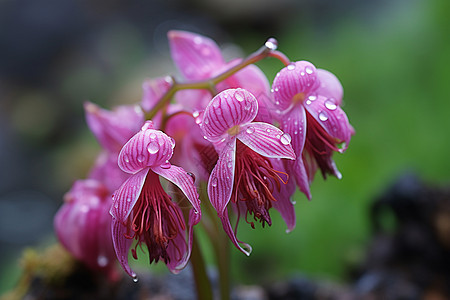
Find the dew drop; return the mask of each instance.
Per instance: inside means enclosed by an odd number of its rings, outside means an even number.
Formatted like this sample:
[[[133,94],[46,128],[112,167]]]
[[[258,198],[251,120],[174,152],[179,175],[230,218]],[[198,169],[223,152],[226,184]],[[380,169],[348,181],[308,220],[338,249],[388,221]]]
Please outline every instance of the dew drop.
[[[288,70],[294,70],[296,68],[295,64],[289,64],[287,67]]]
[[[234,97],[235,97],[237,101],[242,102],[244,100],[244,96],[240,93],[242,92],[235,92]]]
[[[213,102],[213,107],[217,109],[217,107],[218,109],[220,105],[220,101],[218,98],[217,100]]]
[[[138,282],[138,278],[136,277],[134,277],[133,280],[133,282],[137,283]]]
[[[117,202],[114,206],[117,210],[118,207],[118,204]]]
[[[277,86],[274,90],[276,91],[274,92],[278,92],[279,90],[279,88]]]
[[[302,76],[306,75],[305,74],[303,71],[299,74]]]
[[[282,137],[278,134],[277,136],[276,134],[276,138],[279,139]]]
[[[192,112],[194,113],[192,114],[194,118],[197,118],[199,115],[199,111],[194,111],[196,112]]]
[[[319,119],[322,121],[326,121],[328,120],[328,116],[323,112],[320,112],[319,115]]]
[[[142,155],[138,155],[137,157],[137,161],[141,163],[145,160],[145,157]]]
[[[330,110],[335,110],[337,109],[337,105],[330,99],[329,99],[325,101],[325,107]]]
[[[278,45],[278,44],[277,40],[273,38],[269,38],[265,43],[265,47],[266,47],[271,50],[273,51],[277,49]]]
[[[127,202],[131,202],[132,198],[131,200],[131,197],[128,197],[127,200]]]
[[[165,169],[169,169],[171,166],[170,162],[167,160],[166,159],[165,164],[164,162],[161,166],[161,168]]]
[[[313,73],[313,69],[311,67],[307,66],[305,69],[305,72],[308,74],[312,74]]]
[[[229,167],[227,168],[232,168],[233,164],[232,162],[228,162],[227,166]]]
[[[296,204],[296,201],[292,199],[291,200],[290,202],[294,205]]]
[[[141,131],[144,131],[148,129],[152,129],[153,127],[153,122],[151,121],[146,121],[144,125],[142,126]]]
[[[108,258],[106,256],[102,255],[100,255],[99,257],[98,255],[97,262],[100,267],[105,267],[108,263]]]
[[[195,183],[196,178],[194,174],[190,172],[187,172],[187,176],[188,175],[192,178],[194,183]]]
[[[267,127],[266,132],[270,133],[271,130],[268,128]]]
[[[213,179],[212,177],[211,184],[214,188],[215,187],[217,186],[218,180],[215,176]]]
[[[277,105],[281,104],[280,103],[278,100],[274,103]]]
[[[155,154],[159,151],[160,147],[158,143],[152,142],[148,144],[147,149],[150,154]]]
[[[309,100],[306,100],[305,104],[306,102],[306,105],[310,105],[311,104],[311,100],[307,99]]]
[[[130,160],[128,156],[126,154],[124,157],[125,162],[128,163],[130,162]]]
[[[203,123],[207,125],[209,122],[209,118],[205,118],[203,121]]]
[[[290,144],[291,140],[291,136],[287,133],[284,133],[280,138],[280,140],[283,145],[287,145]]]
[[[149,137],[151,138],[149,139],[156,139],[157,135],[153,132],[154,133],[151,133]]]
[[[317,98],[318,97],[314,95],[310,95],[308,98],[308,100],[313,101],[315,101]]]
[[[252,126],[251,126],[247,128],[246,131],[248,134],[251,134],[255,132],[255,128]]]

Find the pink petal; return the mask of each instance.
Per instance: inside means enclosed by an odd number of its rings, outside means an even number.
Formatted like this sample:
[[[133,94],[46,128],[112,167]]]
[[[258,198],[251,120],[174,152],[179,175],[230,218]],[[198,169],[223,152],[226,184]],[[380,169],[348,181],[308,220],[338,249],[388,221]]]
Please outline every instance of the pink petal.
[[[210,141],[216,141],[221,139],[232,127],[250,122],[256,117],[258,109],[258,104],[256,98],[248,91],[238,88],[240,89],[229,89],[220,93],[211,100],[205,110],[203,118],[202,128],[205,135]]]
[[[119,155],[118,162],[120,168],[125,172],[133,174],[149,166],[159,166],[167,163],[172,156],[175,145],[174,140],[161,131],[148,128],[146,123],[140,132],[133,136],[123,147]]]
[[[347,147],[352,135],[354,131],[353,127],[350,125],[347,117],[344,111],[336,104],[332,98],[328,98],[320,96],[318,96],[316,101],[305,102],[305,107],[312,117],[317,120],[320,125],[324,128],[329,135],[336,139],[336,143],[340,143],[344,142],[345,144],[341,150],[340,148],[340,152],[344,152]]]
[[[301,192],[303,192],[306,196],[308,200],[311,200],[310,183],[314,177],[310,177],[305,167],[304,161],[302,156],[298,156],[295,162],[287,162],[287,163],[290,167],[291,173],[294,177],[295,181]]]
[[[114,247],[118,260],[122,267],[129,276],[136,278],[136,273],[132,271],[128,263],[128,255],[129,249],[134,239],[129,239],[124,236],[130,234],[125,226],[119,221],[113,217],[111,227]]]
[[[142,85],[143,93],[141,104],[142,108],[146,111],[150,111],[154,106],[164,95],[171,87],[173,83],[172,79],[169,77],[161,77],[159,78],[149,79],[145,80]]]
[[[220,217],[222,224],[224,230],[231,240],[234,245],[242,252],[248,256],[250,255],[252,251],[252,247],[248,244],[242,242],[238,240],[232,227],[231,226],[229,218],[227,209],[225,207],[225,210],[222,216],[220,216]],[[244,247],[243,247],[239,244],[243,244]]]
[[[301,155],[304,147],[306,135],[306,125],[307,127],[305,108],[301,105],[296,105],[287,113],[279,120],[281,130],[290,135],[292,139],[291,144],[297,157]]]
[[[144,122],[144,116],[143,112],[139,106],[118,106],[113,111],[105,110],[90,102],[85,102],[84,106],[86,114],[86,120],[89,127],[101,145],[106,149],[112,152],[119,152],[121,147],[138,131]]]
[[[174,184],[185,194],[187,198],[194,208],[196,213],[201,214],[200,207],[200,202],[198,193],[196,188],[194,184],[194,180],[183,168],[172,165],[168,168],[164,168],[160,166],[150,168],[152,171],[168,180]]]
[[[97,180],[105,185],[110,193],[111,194],[116,190],[129,178],[130,174],[123,172],[119,167],[117,163],[118,159],[118,153],[113,153],[105,151],[102,151],[97,158],[93,167],[89,173],[88,178]]]
[[[149,167],[139,172],[130,176],[130,178],[122,184],[122,185],[114,194],[113,199],[113,203],[110,212],[113,217],[117,219],[121,222],[126,222],[126,221],[139,197],[149,170]]]
[[[234,138],[223,150],[219,155],[218,161],[209,178],[208,185],[208,195],[211,203],[216,210],[220,218],[224,215],[224,211],[231,197],[234,179],[236,147],[236,141]]]
[[[279,191],[276,187],[272,193],[272,194],[277,201],[272,202],[273,207],[280,213],[285,222],[287,226],[287,232],[291,231],[295,228],[296,222],[296,218],[294,206],[292,202],[292,197],[295,191],[295,182],[292,178],[288,178],[286,183],[282,185]],[[271,162],[274,169],[278,171],[284,171],[283,162],[277,159],[272,159]]]
[[[184,31],[169,31],[168,36],[172,58],[178,68],[185,78],[193,80],[199,80],[207,78],[219,67],[226,63],[225,62],[222,56],[220,49],[214,41],[204,36]]]
[[[343,88],[340,82],[336,76],[332,73],[326,70],[321,69],[317,69],[317,77],[320,84],[315,92],[319,95],[329,98],[334,98],[337,105],[341,105],[343,94]]]
[[[237,138],[243,143],[258,154],[271,158],[280,158],[295,159],[295,154],[291,144],[291,139],[290,135],[285,133],[276,127],[270,124],[259,122],[254,122],[242,126]]]
[[[195,111],[202,111],[208,104],[212,97],[210,91],[204,90],[198,89],[200,90],[181,90],[177,92],[175,96],[176,98],[176,102],[178,103],[186,110],[194,112]]]
[[[314,65],[306,61],[297,61],[282,69],[276,76],[273,82],[272,91],[275,102],[281,112],[289,108],[291,104],[302,101],[308,94],[316,89],[318,85],[316,69]]]

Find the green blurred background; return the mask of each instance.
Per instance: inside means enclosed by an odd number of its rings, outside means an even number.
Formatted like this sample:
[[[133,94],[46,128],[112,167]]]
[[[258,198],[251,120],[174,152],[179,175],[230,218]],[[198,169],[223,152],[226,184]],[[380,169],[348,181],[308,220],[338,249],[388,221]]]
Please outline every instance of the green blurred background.
[[[142,79],[176,73],[168,52],[166,32],[171,29],[189,30],[210,36],[218,42],[229,56],[244,56],[260,47],[269,36],[278,38],[279,49],[292,60],[307,60],[336,74],[344,86],[344,108],[356,132],[345,155],[334,155],[337,165],[343,175],[343,179],[330,178],[325,181],[317,175],[312,187],[313,199],[309,202],[299,192],[296,196],[297,228],[287,235],[282,220],[276,215],[272,227],[254,230],[240,226],[240,238],[252,244],[254,250],[249,259],[233,248],[233,281],[250,284],[277,281],[296,273],[343,282],[347,280],[348,268],[361,262],[370,239],[369,204],[404,172],[413,173],[433,186],[447,184],[450,178],[450,116],[450,4],[449,0],[341,1],[220,1],[82,1],[28,0],[12,1],[2,0],[0,6],[0,294],[12,287],[19,277],[18,258],[24,246],[42,247],[53,242],[52,217],[74,180],[85,176],[100,149],[84,122],[82,103],[88,99],[105,107],[140,101]],[[269,59],[258,64],[271,80],[282,66],[278,61]]]

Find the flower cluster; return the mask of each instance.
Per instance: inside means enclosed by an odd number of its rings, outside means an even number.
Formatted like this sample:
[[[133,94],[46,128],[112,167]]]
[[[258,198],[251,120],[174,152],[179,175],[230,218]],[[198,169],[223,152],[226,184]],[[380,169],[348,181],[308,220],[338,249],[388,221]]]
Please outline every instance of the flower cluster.
[[[329,174],[342,178],[332,158],[333,152],[345,152],[354,131],[341,107],[343,92],[340,82],[334,75],[305,61],[290,62],[285,55],[277,51],[276,41],[270,38],[262,48],[245,59],[225,60],[217,44],[209,38],[192,33],[172,30],[168,35],[172,58],[184,79],[180,80],[170,77],[149,79],[144,82],[142,102],[137,105],[118,107],[111,111],[102,109],[91,103],[85,103],[87,122],[103,149],[86,180],[77,182],[66,197],[66,202],[55,217],[55,225],[60,241],[76,257],[92,268],[104,268],[113,261],[110,253],[114,253],[127,274],[136,278],[128,263],[128,252],[137,260],[137,248],[146,245],[150,263],[162,260],[174,274],[185,267],[190,258],[193,242],[193,227],[201,221],[203,205],[211,205],[215,210],[225,232],[238,249],[249,256],[252,247],[236,237],[237,227],[241,220],[253,228],[258,221],[262,227],[272,224],[272,207],[281,214],[290,232],[295,226],[295,210],[291,200],[297,186],[310,199],[310,185],[318,169],[325,178]],[[271,86],[262,70],[252,63],[269,56],[280,59],[285,66],[276,76]],[[230,219],[237,219],[234,227]]]

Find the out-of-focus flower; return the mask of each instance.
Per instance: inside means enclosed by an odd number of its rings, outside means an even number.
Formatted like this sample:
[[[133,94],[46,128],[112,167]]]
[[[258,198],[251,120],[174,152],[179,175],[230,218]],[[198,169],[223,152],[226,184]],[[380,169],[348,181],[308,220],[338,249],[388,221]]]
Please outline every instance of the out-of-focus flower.
[[[251,247],[243,242],[245,249],[239,245],[240,241],[236,238],[235,231],[231,227],[227,209],[227,205],[230,201],[236,205],[238,217],[243,214],[247,222],[254,228],[254,222],[250,220],[248,214],[253,215],[254,220],[261,222],[262,226],[266,224],[272,225],[269,210],[275,203],[283,209],[279,209],[289,221],[287,223],[290,228],[292,223],[290,219],[293,214],[293,207],[289,200],[290,195],[276,199],[273,192],[277,192],[279,196],[283,196],[282,189],[288,175],[281,170],[274,169],[272,159],[295,159],[295,155],[290,142],[291,138],[273,125],[261,122],[252,122],[258,113],[258,103],[255,97],[249,92],[243,89],[229,89],[220,93],[212,99],[206,108],[203,116],[202,129],[206,138],[214,144],[219,156],[217,163],[211,173],[208,183],[208,195],[211,202],[222,222],[224,229],[236,247],[248,255],[251,251]]]
[[[62,245],[76,258],[92,269],[97,270],[110,270],[115,262],[115,255],[111,235],[111,218],[108,212],[111,205],[111,196],[105,185],[95,180],[90,179],[76,181],[71,189],[64,197],[65,202],[58,211],[54,219],[54,225],[57,236]]]
[[[192,245],[192,226],[198,223],[201,217],[200,203],[193,179],[189,174],[181,168],[170,164],[169,160],[172,156],[175,145],[174,140],[162,132],[154,129],[151,121],[147,121],[140,131],[125,144],[119,155],[118,164],[123,171],[131,174],[128,180],[115,192],[110,212],[113,217],[112,225],[114,246],[118,259],[126,273],[133,277],[137,276],[128,265],[128,252],[134,238],[138,242],[132,251],[133,257],[137,260],[136,247],[143,244],[147,245],[150,262],[163,260],[170,270],[175,273],[182,269],[189,259]],[[178,187],[192,205],[189,215],[187,229],[181,209],[164,190],[158,177],[161,176]]]
[[[317,169],[320,169],[324,177],[329,173],[341,179],[341,175],[331,157],[334,151],[342,152],[346,150],[354,130],[350,124],[346,115],[340,106],[342,99],[342,86],[336,77],[328,71],[316,69],[314,65],[305,61],[299,61],[289,65],[281,70],[275,77],[272,87],[273,97],[277,111],[276,117],[280,124],[280,128],[292,137],[292,145],[297,156],[296,162],[289,163],[290,171],[294,174],[297,184],[302,192],[309,198],[311,198],[309,186]]]
[[[183,31],[170,31],[168,35],[172,58],[181,73],[186,79],[193,80],[202,80],[214,77],[223,72],[228,70],[239,63],[242,59],[236,59],[229,62],[226,62],[222,55],[221,51],[217,44],[211,39],[207,37],[189,32]],[[250,65],[219,83],[215,88],[219,92],[231,88],[243,88],[249,91],[259,99],[265,99],[270,96],[270,85],[264,73],[256,65]],[[178,102],[193,110],[203,110],[210,101],[212,95],[207,91],[191,90],[189,91],[181,91],[177,98]]]

